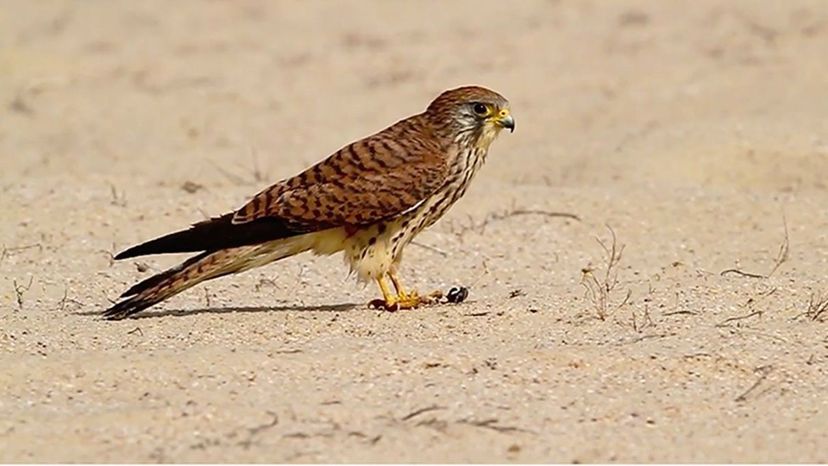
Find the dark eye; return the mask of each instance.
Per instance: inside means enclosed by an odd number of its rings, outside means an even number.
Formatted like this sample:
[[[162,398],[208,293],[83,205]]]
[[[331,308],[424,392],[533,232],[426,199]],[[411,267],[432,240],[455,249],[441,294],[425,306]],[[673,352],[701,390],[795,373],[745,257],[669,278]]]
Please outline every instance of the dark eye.
[[[474,104],[473,105],[473,110],[476,114],[481,115],[486,115],[488,112],[487,106],[481,103],[476,103]]]

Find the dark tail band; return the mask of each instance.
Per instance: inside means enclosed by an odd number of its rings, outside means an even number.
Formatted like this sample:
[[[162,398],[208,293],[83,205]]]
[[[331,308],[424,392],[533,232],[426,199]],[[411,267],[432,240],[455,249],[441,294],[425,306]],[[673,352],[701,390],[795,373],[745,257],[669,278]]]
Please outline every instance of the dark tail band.
[[[116,255],[116,260],[146,255],[155,254],[213,251],[229,248],[262,243],[278,239],[290,237],[307,232],[278,218],[264,218],[241,224],[232,224],[232,213],[191,225],[189,229],[176,232],[154,239],[130,248]]]

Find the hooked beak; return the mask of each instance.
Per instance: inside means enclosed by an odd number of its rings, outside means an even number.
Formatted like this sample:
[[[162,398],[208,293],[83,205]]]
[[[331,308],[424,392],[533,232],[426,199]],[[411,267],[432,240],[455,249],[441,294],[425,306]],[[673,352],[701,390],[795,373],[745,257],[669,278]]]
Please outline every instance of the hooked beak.
[[[508,109],[502,109],[498,114],[495,122],[503,128],[508,129],[512,132],[514,132],[515,126],[515,122]]]

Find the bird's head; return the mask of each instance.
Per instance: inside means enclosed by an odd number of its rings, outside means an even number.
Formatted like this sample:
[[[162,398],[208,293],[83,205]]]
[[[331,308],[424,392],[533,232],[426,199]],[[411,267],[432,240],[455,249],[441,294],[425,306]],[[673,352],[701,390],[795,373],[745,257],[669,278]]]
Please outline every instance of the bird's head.
[[[486,88],[474,86],[468,86],[446,91],[436,98],[429,106],[425,114],[437,131],[449,137],[454,141],[466,140],[476,146],[482,146],[486,148],[504,128],[514,132],[515,122],[510,109],[510,104],[503,96]]]

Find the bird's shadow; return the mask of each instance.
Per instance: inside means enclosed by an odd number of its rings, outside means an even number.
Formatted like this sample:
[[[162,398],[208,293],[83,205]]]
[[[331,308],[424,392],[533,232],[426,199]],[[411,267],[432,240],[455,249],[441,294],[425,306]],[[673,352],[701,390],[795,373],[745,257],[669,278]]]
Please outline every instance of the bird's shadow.
[[[188,309],[176,309],[153,311],[145,311],[130,317],[126,320],[134,320],[158,318],[171,316],[176,317],[182,317],[203,314],[255,313],[286,312],[344,312],[351,311],[359,307],[368,307],[353,303],[343,303],[345,304],[306,306],[297,305],[279,306],[260,306],[238,307],[219,307]],[[101,311],[90,311],[88,312],[79,312],[78,315],[100,315]]]

